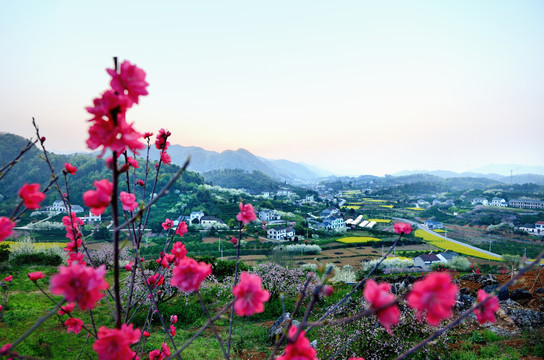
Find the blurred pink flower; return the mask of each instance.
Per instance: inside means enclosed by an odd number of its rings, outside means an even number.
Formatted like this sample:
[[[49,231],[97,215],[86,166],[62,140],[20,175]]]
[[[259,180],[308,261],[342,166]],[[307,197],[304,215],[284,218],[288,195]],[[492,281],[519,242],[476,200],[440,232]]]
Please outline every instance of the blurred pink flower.
[[[497,296],[493,296],[481,307],[483,308],[478,308],[474,310],[477,320],[480,324],[484,324],[488,321],[492,323],[496,322],[495,315],[496,312],[499,308],[499,302]],[[482,302],[490,296],[484,290],[480,289],[477,294],[478,296],[477,301]]]
[[[68,304],[61,307],[61,310],[57,311],[58,315],[64,315],[64,314],[72,312],[76,304],[72,302],[73,303],[68,303]]]
[[[238,316],[250,316],[256,313],[262,313],[264,310],[264,303],[268,301],[270,297],[270,293],[266,290],[262,289],[262,281],[259,276],[245,272],[242,272],[240,278],[240,282],[231,290],[236,299],[234,304],[234,308]]]
[[[83,321],[81,319],[77,318],[69,318],[65,321],[64,325],[68,327],[67,332],[73,332],[76,334],[78,334],[81,330],[83,325]]]
[[[276,360],[317,360],[316,354],[316,350],[311,346],[309,341],[306,337],[304,331],[301,331],[295,343],[289,343],[285,348],[284,355],[278,357]],[[297,327],[292,326],[289,330],[289,337],[293,338],[297,332]]]
[[[242,222],[246,224],[256,219],[256,216],[254,212],[253,206],[250,204],[246,204],[244,205],[241,201],[239,205],[240,211],[236,217],[237,220]]]
[[[171,158],[169,154],[165,152],[161,152],[160,158],[163,163],[168,165],[171,164]]]
[[[39,191],[40,185],[35,183],[36,184],[27,184],[25,183],[20,189],[18,193],[19,197],[23,199],[24,206],[30,209],[37,209],[41,207],[39,203],[45,199],[46,195]]]
[[[41,279],[45,276],[41,271],[39,272],[34,272],[28,273],[28,276],[31,281],[35,282],[40,279]]]
[[[412,232],[412,228],[410,224],[408,223],[395,223],[394,226],[394,232],[398,234],[408,234]]]
[[[0,217],[0,242],[4,240],[9,237],[13,233],[12,229],[15,227],[16,223],[11,221],[8,217]]]

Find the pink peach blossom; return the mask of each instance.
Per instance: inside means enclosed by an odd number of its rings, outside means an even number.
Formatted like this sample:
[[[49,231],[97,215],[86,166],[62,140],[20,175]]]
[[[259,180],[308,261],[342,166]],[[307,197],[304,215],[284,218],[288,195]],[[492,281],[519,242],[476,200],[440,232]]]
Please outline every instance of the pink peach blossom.
[[[211,265],[203,262],[198,263],[192,258],[186,257],[179,261],[173,271],[173,275],[171,279],[171,285],[176,287],[185,292],[193,292],[199,289],[201,282],[212,273]]]
[[[173,220],[171,220],[167,218],[162,224],[163,229],[166,230],[167,230],[173,227]]]
[[[391,285],[388,283],[383,282],[378,285],[374,280],[371,279],[366,282],[365,288],[363,293],[365,298],[370,304],[372,308],[376,309],[386,305],[394,301],[394,295],[390,293]],[[400,312],[397,305],[391,305],[384,309],[377,311],[376,314],[381,325],[392,335],[391,327],[399,322]]]
[[[133,211],[138,207],[138,203],[135,202],[136,196],[133,194],[122,191],[120,193],[120,199],[122,204],[123,210],[128,211]]]
[[[179,223],[177,228],[175,232],[175,234],[179,235],[181,238],[188,230],[187,225],[184,220],[183,222]]]
[[[113,184],[106,179],[103,179],[98,181],[94,181],[93,185],[95,186],[96,190],[89,190],[84,193],[83,198],[85,205],[91,207],[92,214],[98,215],[102,214],[109,205],[111,201],[111,198],[113,190]]]
[[[76,173],[77,169],[76,167],[67,162],[64,165],[66,173],[73,175]]]
[[[105,270],[105,266],[103,265],[96,269],[82,264],[73,263],[68,266],[59,266],[59,273],[52,277],[50,281],[50,292],[56,295],[63,295],[67,301],[76,302],[82,310],[93,309],[97,301],[104,297],[104,291],[109,287],[108,283],[104,280]]]
[[[452,278],[447,272],[433,272],[428,275],[422,280],[416,282],[407,297],[408,305],[417,311],[417,318],[421,319],[422,314],[426,313],[426,320],[430,325],[437,326],[443,320],[452,316],[452,309],[456,302],[458,291],[458,287],[452,283]]]
[[[139,97],[143,95],[148,95],[146,88],[149,84],[145,80],[146,74],[144,70],[130,63],[130,62],[126,60],[121,64],[119,74],[113,69],[107,69],[108,74],[112,77],[110,84],[113,90],[114,90],[120,94],[127,94],[131,102],[138,104]]]
[[[93,349],[97,352],[99,360],[125,360],[133,359],[136,354],[130,347],[130,345],[135,343],[139,340],[141,333],[139,329],[133,329],[133,325],[122,324],[121,329],[109,329],[105,327],[101,327],[98,332],[98,339],[93,345]]]

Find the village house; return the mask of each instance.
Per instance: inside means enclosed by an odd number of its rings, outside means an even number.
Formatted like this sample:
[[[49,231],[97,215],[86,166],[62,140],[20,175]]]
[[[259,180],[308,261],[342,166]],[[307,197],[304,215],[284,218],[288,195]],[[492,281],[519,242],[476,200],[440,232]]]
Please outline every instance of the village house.
[[[538,221],[535,225],[535,229],[536,235],[543,236],[544,236],[544,221]]]
[[[501,198],[493,198],[491,202],[491,206],[503,207],[507,207],[508,205],[508,204],[505,199]]]
[[[448,263],[452,261],[453,259],[454,258],[459,256],[459,254],[453,251],[448,251],[444,252],[437,254],[437,257],[444,263]]]
[[[487,206],[489,203],[487,199],[482,197],[475,197],[471,202],[472,205],[477,205],[479,204]]]
[[[533,209],[544,209],[544,201],[540,201],[531,199],[514,199],[510,201],[509,202],[509,206],[512,207],[522,208]]]
[[[227,225],[220,219],[216,217],[212,216],[202,216],[200,220],[200,225],[205,228],[215,227],[218,228],[223,227],[227,227]]]
[[[259,212],[258,216],[261,221],[266,221],[281,220],[281,216],[274,210],[273,210],[264,209]]]
[[[84,216],[83,219],[84,223],[88,224],[89,223],[93,223],[100,222],[101,220],[101,215],[94,215],[90,210],[88,216]]]
[[[63,201],[61,200],[55,200],[52,205],[46,207],[46,210],[52,212],[67,212],[67,208],[65,206]],[[71,205],[71,211],[75,213],[85,212],[84,211],[84,209],[79,205]]]
[[[420,267],[425,270],[429,270],[431,264],[439,262],[442,262],[440,258],[437,255],[433,254],[423,254],[414,258],[414,266],[416,267]]]
[[[291,227],[274,227],[267,230],[267,238],[274,240],[288,240],[294,237],[295,236],[295,232],[293,228]]]
[[[194,219],[198,219],[199,223],[201,220],[201,218],[205,216],[204,212],[203,211],[199,211],[197,212],[191,212],[191,213],[188,220],[192,223]]]
[[[443,224],[440,222],[428,220],[427,219],[424,223],[424,226],[431,230],[437,229],[441,229],[443,228]]]

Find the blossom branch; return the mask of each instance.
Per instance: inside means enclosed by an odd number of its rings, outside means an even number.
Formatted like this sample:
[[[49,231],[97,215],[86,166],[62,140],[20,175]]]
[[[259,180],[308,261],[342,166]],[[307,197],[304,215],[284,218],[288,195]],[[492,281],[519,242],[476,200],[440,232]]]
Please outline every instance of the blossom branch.
[[[233,300],[229,303],[221,310],[211,319],[206,322],[196,333],[179,348],[176,352],[166,359],[167,360],[173,359],[176,355],[177,356],[186,348],[199,336],[204,332],[204,330],[210,326],[212,322],[213,322],[220,318],[227,310],[233,306],[234,302],[234,300]]]
[[[336,310],[340,306],[350,297],[362,286],[363,286],[370,277],[379,266],[387,257],[393,250],[401,239],[403,234],[402,231],[399,236],[395,242],[391,246],[388,251],[364,278],[347,294],[331,308],[322,315],[318,322],[323,320]],[[310,326],[306,331],[310,331],[314,326]]]
[[[462,322],[462,320],[471,314],[475,309],[480,308],[488,301],[492,298],[493,295],[508,287],[514,283],[516,279],[520,277],[524,273],[537,264],[544,258],[544,251],[539,254],[535,260],[518,271],[519,272],[506,283],[499,287],[486,298],[480,302],[474,305],[470,308],[461,314],[457,319],[446,326],[436,331],[431,335],[398,357],[397,356],[396,360],[400,360],[405,358],[410,355],[424,346],[428,343]]]
[[[211,323],[211,326],[215,336],[220,346],[222,352],[225,359],[229,359],[228,355],[225,350],[223,344],[223,343],[219,335],[213,320],[212,320],[203,300],[201,295],[200,290],[197,290],[197,294],[201,304],[201,306],[207,318]]]

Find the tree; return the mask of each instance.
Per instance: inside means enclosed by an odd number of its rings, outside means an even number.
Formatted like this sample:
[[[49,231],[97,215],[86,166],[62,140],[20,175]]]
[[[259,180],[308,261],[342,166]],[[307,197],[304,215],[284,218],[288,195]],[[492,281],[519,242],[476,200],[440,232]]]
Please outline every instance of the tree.
[[[517,267],[519,266],[521,259],[520,255],[517,255],[505,254],[502,256],[502,260],[505,265],[509,270],[510,268],[510,273],[511,277],[513,276]]]

